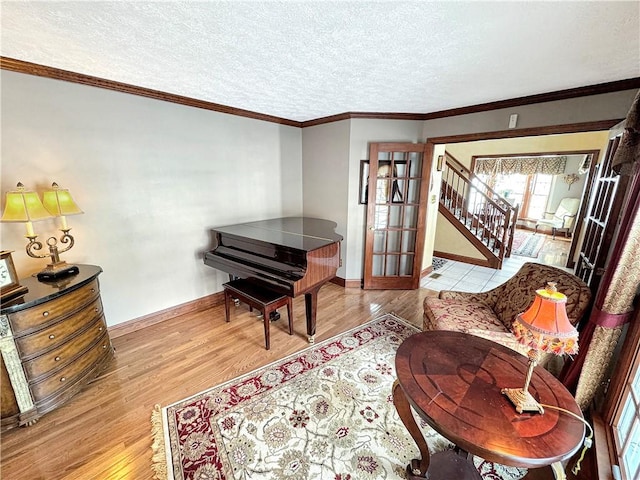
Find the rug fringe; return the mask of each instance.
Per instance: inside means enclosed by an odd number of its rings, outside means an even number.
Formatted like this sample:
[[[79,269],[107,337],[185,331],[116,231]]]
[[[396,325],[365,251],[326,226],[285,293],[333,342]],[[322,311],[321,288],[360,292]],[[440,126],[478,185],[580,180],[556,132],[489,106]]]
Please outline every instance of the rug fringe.
[[[167,472],[166,453],[162,420],[162,411],[160,405],[156,404],[151,415],[151,431],[153,439],[152,446],[152,469],[154,473],[154,479],[159,480],[163,480],[167,479]]]

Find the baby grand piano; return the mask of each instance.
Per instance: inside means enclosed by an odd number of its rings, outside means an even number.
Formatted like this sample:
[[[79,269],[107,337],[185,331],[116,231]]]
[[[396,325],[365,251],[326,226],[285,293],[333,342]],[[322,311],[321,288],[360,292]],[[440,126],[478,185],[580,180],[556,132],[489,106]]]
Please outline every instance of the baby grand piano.
[[[330,221],[303,217],[287,217],[226,226],[212,229],[215,236],[215,248],[205,253],[204,262],[205,264],[239,278],[248,278],[263,283],[269,288],[293,297],[304,294],[305,299],[308,341],[313,344],[316,326],[317,294],[322,285],[334,278],[340,263],[340,242],[342,237],[334,232],[336,224]]]

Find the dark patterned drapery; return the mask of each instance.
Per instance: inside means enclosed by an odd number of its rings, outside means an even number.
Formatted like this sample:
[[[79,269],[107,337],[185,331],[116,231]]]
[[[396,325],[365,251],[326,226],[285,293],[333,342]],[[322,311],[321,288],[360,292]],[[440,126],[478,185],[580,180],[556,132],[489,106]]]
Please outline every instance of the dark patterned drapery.
[[[613,170],[622,175],[628,175],[632,174],[634,164],[640,164],[640,91],[636,96],[631,108],[625,120],[625,129],[619,145],[612,162],[612,166]]]
[[[567,160],[567,156],[536,156],[534,157],[513,157],[477,158],[474,169],[476,174],[494,175],[499,174],[507,175],[512,174],[522,174],[526,175],[533,174],[549,174],[553,175],[564,174]]]
[[[587,324],[580,334],[580,353],[567,367],[562,375],[562,381],[570,389],[575,388],[576,401],[583,410],[589,406],[606,377],[609,366],[625,325],[633,318],[634,302],[640,290],[640,258],[637,253],[640,249],[640,142],[630,141],[615,152],[612,164],[617,171],[632,176],[627,192],[615,241],[602,280],[595,299],[593,310]],[[627,133],[638,133],[639,103],[640,95],[639,91],[628,117],[625,128]]]

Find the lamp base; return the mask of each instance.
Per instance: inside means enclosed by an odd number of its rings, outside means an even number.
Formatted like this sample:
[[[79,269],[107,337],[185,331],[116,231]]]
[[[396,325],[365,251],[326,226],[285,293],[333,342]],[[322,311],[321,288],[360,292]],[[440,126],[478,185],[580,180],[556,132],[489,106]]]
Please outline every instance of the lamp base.
[[[533,397],[528,391],[525,391],[521,388],[505,388],[500,391],[506,395],[516,408],[517,413],[522,413],[525,411],[537,411],[542,414],[544,413],[544,409]]]
[[[38,281],[54,281],[61,278],[79,273],[79,269],[77,266],[68,264],[64,261],[60,261],[52,264],[48,264],[46,268],[41,271],[37,274]]]

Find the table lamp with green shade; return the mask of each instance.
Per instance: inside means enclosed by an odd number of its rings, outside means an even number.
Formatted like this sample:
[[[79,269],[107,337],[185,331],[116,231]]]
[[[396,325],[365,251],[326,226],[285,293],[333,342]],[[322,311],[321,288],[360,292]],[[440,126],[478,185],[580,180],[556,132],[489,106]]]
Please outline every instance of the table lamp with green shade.
[[[79,272],[77,267],[60,260],[59,254],[70,250],[74,244],[74,240],[66,221],[66,216],[83,213],[71,196],[68,190],[62,189],[54,182],[50,190],[44,192],[42,202],[36,192],[27,190],[20,181],[15,190],[7,192],[5,206],[0,222],[13,222],[25,223],[26,231],[26,237],[29,241],[26,247],[26,253],[33,258],[43,258],[50,257],[51,261],[46,268],[37,274],[39,280],[52,280]],[[38,240],[33,228],[33,222],[53,217],[60,218],[60,229],[63,233],[59,240],[52,236],[45,241],[49,249],[49,254],[42,254],[36,253],[43,249],[43,243]],[[67,246],[62,249],[58,249],[58,242]]]

